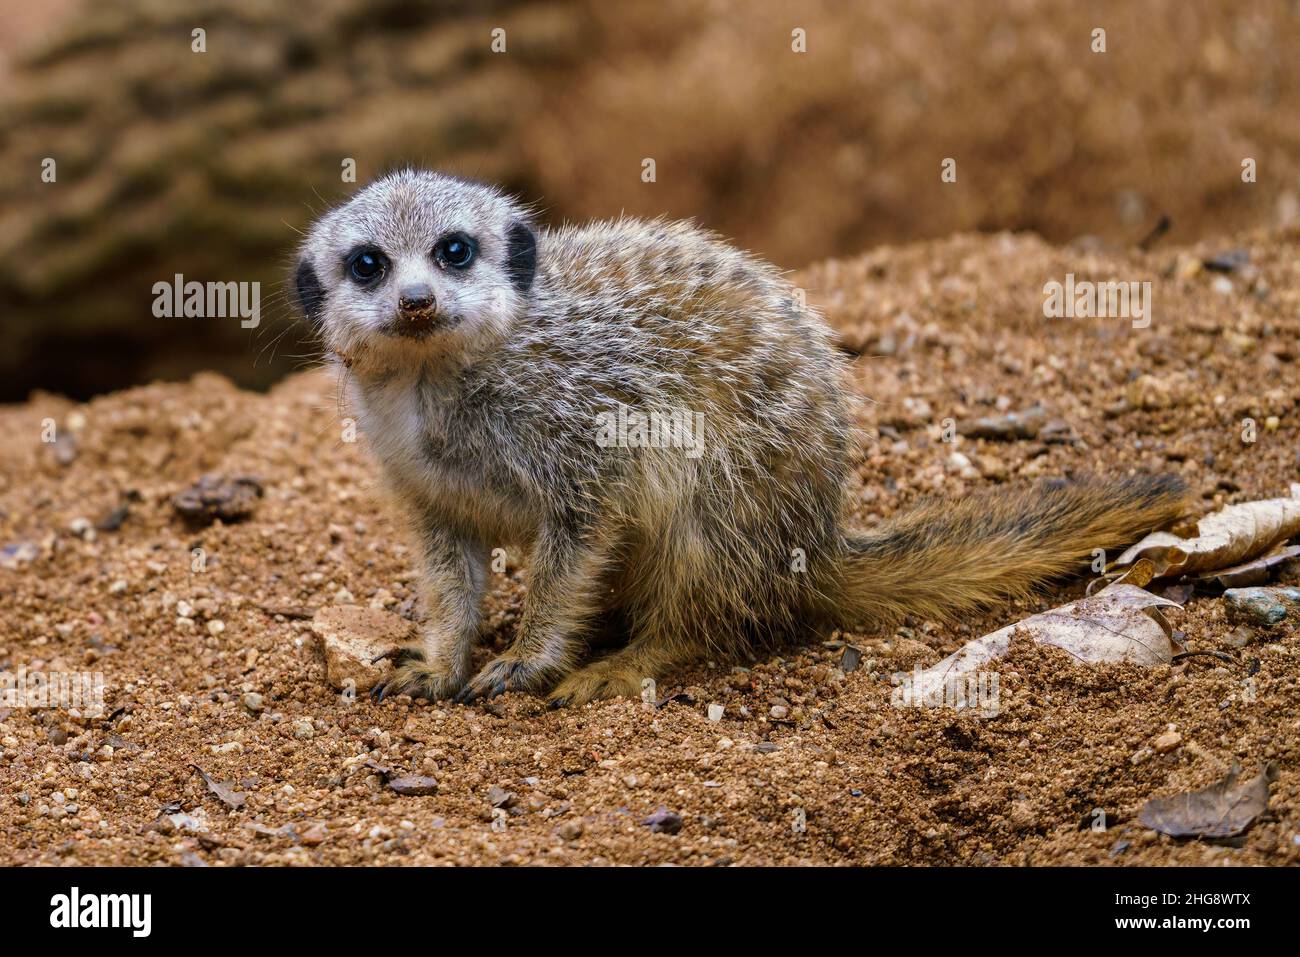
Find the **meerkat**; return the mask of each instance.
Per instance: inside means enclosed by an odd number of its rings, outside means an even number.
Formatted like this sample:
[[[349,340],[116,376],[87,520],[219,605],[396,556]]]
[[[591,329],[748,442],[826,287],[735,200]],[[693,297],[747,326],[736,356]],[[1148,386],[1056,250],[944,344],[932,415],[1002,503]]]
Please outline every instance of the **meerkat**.
[[[893,622],[907,614],[942,619],[1026,592],[1045,580],[1076,570],[1093,549],[1120,546],[1182,514],[1185,486],[1172,475],[1052,484],[1038,489],[931,503],[863,534],[845,528],[843,516],[852,447],[844,363],[828,326],[774,268],[690,223],[628,219],[552,229],[538,228],[528,208],[491,185],[433,172],[406,169],[380,179],[316,221],[302,247],[295,278],[302,308],[345,373],[348,400],[418,541],[420,595],[427,622],[377,692],[470,702],[514,690],[546,694],[556,707],[641,692],[643,683],[702,656],[736,656],[839,627]],[[512,543],[528,550],[526,590],[516,636],[506,651],[472,673],[491,550]],[[646,441],[644,423],[658,413],[657,421],[693,425],[688,441]],[[628,435],[608,432],[611,422],[635,423]],[[613,633],[614,650],[592,655]]]

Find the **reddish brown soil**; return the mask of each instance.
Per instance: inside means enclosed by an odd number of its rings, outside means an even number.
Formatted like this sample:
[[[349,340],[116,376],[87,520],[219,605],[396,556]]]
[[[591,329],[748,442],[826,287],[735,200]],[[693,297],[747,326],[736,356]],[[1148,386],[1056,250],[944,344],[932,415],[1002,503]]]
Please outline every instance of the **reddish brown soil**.
[[[1192,650],[1223,650],[1230,660],[1198,657],[1170,667],[1078,667],[1056,651],[1018,646],[1001,665],[1001,711],[996,717],[891,707],[891,673],[934,662],[970,638],[1083,593],[1082,580],[1049,590],[1033,602],[1000,605],[955,626],[915,621],[894,633],[853,633],[757,662],[709,662],[661,681],[660,695],[689,694],[654,711],[624,699],[556,713],[519,694],[477,707],[345,700],[330,688],[306,621],[267,612],[351,600],[409,610],[411,559],[393,515],[379,499],[364,443],[342,443],[335,388],[324,372],[291,377],[268,395],[244,393],[214,375],[114,394],[79,406],[49,395],[0,411],[0,545],[31,542],[38,557],[0,572],[0,669],[103,671],[109,715],[97,719],[53,710],[0,709],[0,863],[186,864],[425,863],[1295,864],[1300,857],[1300,642],[1294,628],[1264,632],[1246,648],[1231,648],[1222,599],[1196,598],[1172,617]],[[1056,248],[1023,236],[957,237],[815,266],[796,277],[862,357],[854,362],[864,448],[850,495],[853,521],[868,525],[930,493],[954,498],[976,488],[1086,472],[1179,471],[1200,494],[1203,507],[1282,494],[1299,478],[1300,233],[1239,235],[1233,242],[1150,253]],[[1212,784],[1235,762],[1249,768],[1266,760],[1280,767],[1269,809],[1237,847],[1164,839],[1136,823],[1145,799]],[[1144,331],[1117,320],[1044,320],[1042,284],[1066,276],[1153,281],[1154,322]],[[962,479],[939,436],[942,421],[1038,404],[1069,425],[1077,441],[961,442],[981,476]],[[266,492],[251,520],[190,532],[172,515],[170,496],[205,472],[259,475]],[[495,579],[483,657],[510,639],[523,587],[519,568]],[[1233,247],[1249,250],[1249,268],[1223,277],[1197,269],[1198,259]],[[436,795],[397,796],[376,769],[436,777]],[[129,495],[130,514],[119,530],[76,535],[75,519],[97,520]],[[40,438],[45,417],[77,435],[69,464]],[[192,764],[247,795],[237,811],[210,794]],[[654,833],[641,822],[661,805],[682,815],[679,833]],[[1135,761],[1172,724],[1182,737],[1176,748]],[[846,675],[837,669],[845,640],[863,651],[863,667]],[[176,832],[168,813],[206,818],[206,834]],[[491,788],[517,795],[494,829]],[[1106,810],[1110,831],[1079,829],[1094,807]],[[1258,441],[1243,443],[1241,421],[1258,420]],[[721,723],[708,723],[708,703],[726,706]],[[248,693],[263,697],[260,713],[242,704]],[[177,621],[181,601],[194,608],[189,624]],[[207,566],[191,570],[199,546]]]

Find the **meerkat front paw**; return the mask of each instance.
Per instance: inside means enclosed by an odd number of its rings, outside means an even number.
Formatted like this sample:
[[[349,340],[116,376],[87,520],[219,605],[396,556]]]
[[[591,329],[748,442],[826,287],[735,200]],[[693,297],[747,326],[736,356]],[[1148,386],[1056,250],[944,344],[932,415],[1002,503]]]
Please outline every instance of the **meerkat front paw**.
[[[640,695],[643,676],[624,664],[605,662],[595,662],[565,677],[548,695],[548,704],[553,708],[582,705],[590,701],[622,696],[635,697]]]
[[[460,691],[464,683],[462,679],[458,679],[439,668],[427,663],[422,652],[417,648],[404,648],[393,654],[394,669],[390,676],[373,687],[370,693],[374,701],[381,701],[385,698],[403,694],[436,701],[450,699]]]
[[[551,671],[545,663],[537,659],[516,656],[508,652],[487,663],[460,691],[455,698],[455,702],[468,704],[481,698],[487,700],[509,691],[537,692],[550,684]]]

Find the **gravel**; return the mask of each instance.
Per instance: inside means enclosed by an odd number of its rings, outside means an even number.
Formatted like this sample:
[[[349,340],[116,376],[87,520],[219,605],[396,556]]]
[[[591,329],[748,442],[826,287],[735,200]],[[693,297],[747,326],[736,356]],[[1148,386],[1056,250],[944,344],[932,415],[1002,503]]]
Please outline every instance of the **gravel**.
[[[550,712],[540,699],[510,693],[482,708],[395,699],[379,702],[332,686],[311,618],[323,608],[414,608],[413,554],[398,517],[383,500],[364,442],[345,442],[334,382],[317,371],[292,377],[266,394],[241,392],[214,374],[112,394],[80,406],[46,393],[0,413],[0,670],[103,673],[103,710],[0,707],[0,864],[976,864],[1300,864],[1300,737],[1297,630],[1263,627],[1244,649],[1227,640],[1236,627],[1221,596],[1195,595],[1171,617],[1190,650],[1224,652],[1158,667],[1070,665],[1061,651],[1025,644],[1001,662],[997,716],[892,706],[892,676],[934,663],[973,637],[1083,595],[1084,581],[1070,581],[949,624],[910,619],[897,629],[846,631],[737,662],[702,662],[660,678],[657,709],[627,699]],[[979,489],[1089,472],[1178,471],[1199,494],[1202,509],[1282,494],[1299,473],[1300,262],[1295,235],[1249,234],[1183,251],[1086,252],[1090,274],[1154,281],[1156,314],[1146,331],[1103,320],[1044,320],[1041,286],[1080,268],[1080,255],[1023,235],[972,236],[881,250],[796,274],[845,340],[863,346],[848,375],[865,400],[854,412],[865,436],[845,505],[855,526],[867,529],[930,494],[954,499]],[[1138,811],[1154,796],[1196,791],[1264,761],[1279,767],[1268,809],[1234,847],[1168,839],[1137,823]],[[172,497],[204,475],[259,476],[253,513],[194,527],[173,512]],[[943,420],[970,421],[1038,407],[1069,424],[1077,440],[943,438]],[[517,624],[525,577],[513,566],[492,576],[479,662],[505,648]],[[1245,248],[1256,279],[1234,272],[1232,296],[1214,294],[1208,273],[1174,266]],[[75,460],[59,465],[41,441],[41,421],[80,416]],[[115,532],[81,536],[68,531],[72,519],[103,514],[126,498],[132,513]],[[436,794],[399,794],[392,785],[409,777],[436,779]],[[884,416],[899,417],[897,443],[870,438]],[[925,401],[931,420],[899,418],[905,397]],[[194,765],[244,802],[230,807],[191,769]],[[1109,832],[1076,826],[1095,807],[1107,808]],[[658,808],[684,822],[676,833],[651,833]],[[1245,444],[1241,419],[1279,420]],[[1297,587],[1293,564],[1280,566],[1280,586]],[[892,337],[894,355],[875,359],[881,337]],[[980,472],[948,467],[957,451]]]

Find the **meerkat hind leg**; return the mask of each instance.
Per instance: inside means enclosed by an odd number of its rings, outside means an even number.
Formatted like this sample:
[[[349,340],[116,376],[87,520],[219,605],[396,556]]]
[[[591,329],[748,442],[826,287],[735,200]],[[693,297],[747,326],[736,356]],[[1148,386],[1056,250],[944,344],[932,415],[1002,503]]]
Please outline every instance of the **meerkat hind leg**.
[[[667,671],[684,661],[680,651],[667,641],[642,635],[623,648],[588,664],[563,678],[548,695],[548,703],[553,708],[581,705],[593,700],[622,696],[633,697],[640,695],[644,678],[657,680]]]

